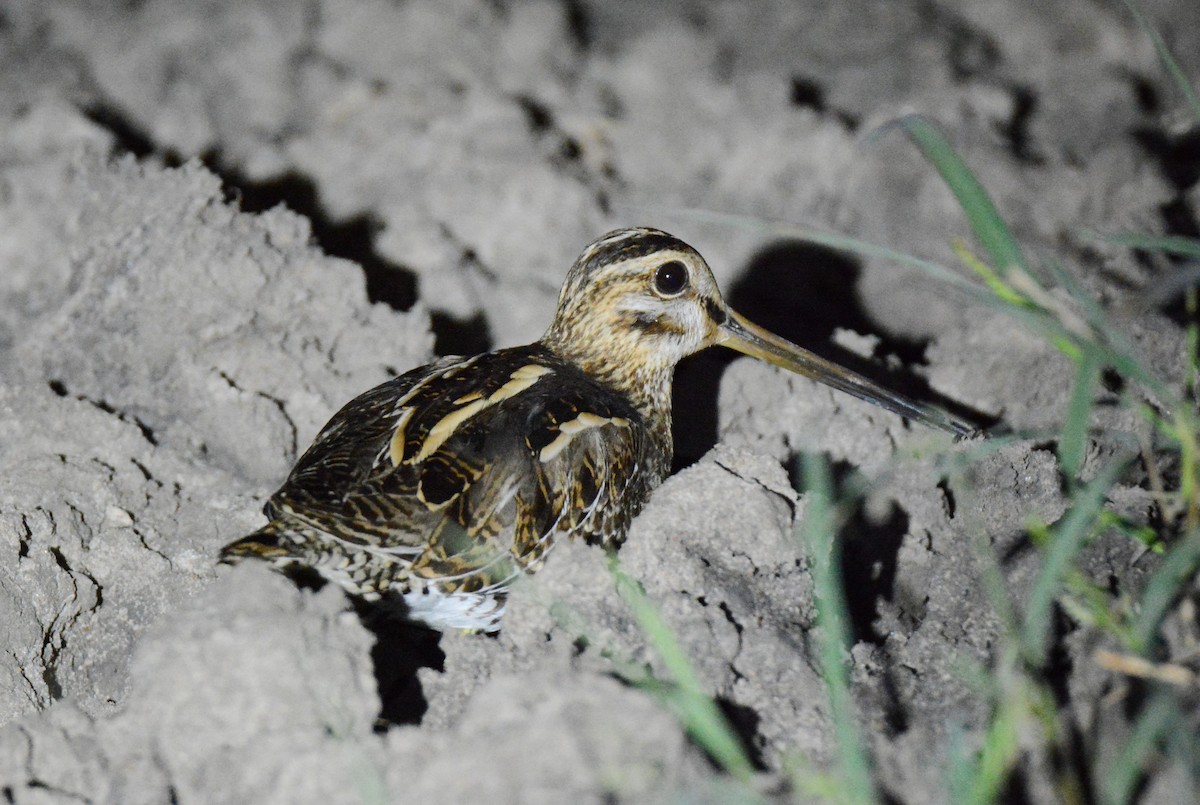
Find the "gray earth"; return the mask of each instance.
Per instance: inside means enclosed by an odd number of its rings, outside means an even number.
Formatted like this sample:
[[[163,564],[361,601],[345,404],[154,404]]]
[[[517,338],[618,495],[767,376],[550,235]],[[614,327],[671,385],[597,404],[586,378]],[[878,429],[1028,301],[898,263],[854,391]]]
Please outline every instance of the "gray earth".
[[[309,590],[255,565],[217,566],[219,547],[263,524],[260,507],[326,419],[355,394],[443,353],[527,343],[548,323],[564,271],[586,242],[617,225],[658,225],[688,240],[708,258],[734,307],[785,336],[988,424],[1052,435],[1071,393],[1072,365],[1047,343],[908,267],[842,256],[710,214],[729,213],[835,231],[959,267],[951,245],[968,230],[943,182],[902,135],[877,128],[909,110],[936,120],[983,181],[1029,251],[1049,255],[1116,310],[1146,360],[1175,383],[1183,377],[1184,331],[1139,295],[1162,267],[1088,238],[1088,231],[1197,233],[1197,141],[1151,44],[1120,1],[635,3],[615,2],[93,2],[12,0],[0,4],[0,782],[5,802],[722,802],[738,793],[651,694],[618,681],[610,655],[668,673],[615,591],[603,551],[576,543],[558,546],[543,571],[515,591],[501,635],[429,635],[360,617],[338,589]],[[816,654],[812,564],[795,533],[806,506],[788,478],[800,453],[826,453],[842,476],[876,479],[848,534],[845,559],[855,645],[846,658],[859,720],[884,792],[897,803],[945,802],[949,742],[979,743],[988,706],[962,667],[993,662],[1000,628],[979,572],[980,547],[1002,557],[1003,583],[1020,602],[1039,561],[1024,533],[1030,515],[1053,523],[1066,509],[1051,437],[1015,440],[946,483],[923,455],[943,440],[896,417],[760,363],[701,356],[680,367],[675,412],[680,470],[655,493],[619,554],[625,571],[639,578],[761,767],[755,786],[768,800],[789,797],[781,770],[800,757],[817,769],[834,760],[834,733]],[[1129,732],[1114,676],[1090,660],[1103,635],[1076,623],[1065,626],[1061,683],[1087,756],[1108,757]],[[1192,0],[1143,3],[1194,83],[1200,83],[1200,7]],[[1128,539],[1112,537],[1088,547],[1084,570],[1133,594],[1155,564]],[[1171,804],[1198,796],[1185,770],[1164,762],[1148,776],[1140,801]],[[1012,795],[1021,801],[1056,802],[1049,761],[1033,752]],[[1148,494],[1132,481],[1112,502],[1136,520],[1149,509]],[[1126,410],[1096,409],[1108,432],[1137,429]],[[1090,442],[1084,477],[1120,447]]]

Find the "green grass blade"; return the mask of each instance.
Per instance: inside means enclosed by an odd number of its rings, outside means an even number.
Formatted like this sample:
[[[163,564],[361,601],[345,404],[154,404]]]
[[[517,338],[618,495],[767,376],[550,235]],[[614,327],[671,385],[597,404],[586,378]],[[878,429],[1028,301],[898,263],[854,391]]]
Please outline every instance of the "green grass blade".
[[[1169,755],[1186,770],[1190,776],[1193,784],[1200,785],[1200,737],[1193,728],[1171,730],[1166,733],[1165,741]]]
[[[839,766],[844,795],[841,801],[863,805],[878,801],[867,753],[859,733],[846,670],[843,659],[850,642],[849,617],[841,582],[840,558],[832,518],[832,486],[828,467],[823,457],[806,453],[803,458],[803,472],[805,484],[805,508],[802,534],[811,565],[817,610],[819,664],[828,689],[830,709],[836,735]]]
[[[1059,601],[1067,615],[1084,626],[1104,631],[1114,636],[1124,645],[1128,646],[1133,644],[1132,631],[1118,601],[1105,589],[1092,581],[1082,572],[1075,568],[1070,568],[1064,581],[1065,592],[1059,596]]]
[[[1167,611],[1177,598],[1183,585],[1191,578],[1200,566],[1200,531],[1194,530],[1186,535],[1184,539],[1168,551],[1161,564],[1154,572],[1147,583],[1140,602],[1140,610],[1133,627],[1135,644],[1133,648],[1141,654],[1148,652],[1154,641],[1160,624]]]
[[[1164,383],[1158,378],[1151,375],[1137,355],[1137,351],[1131,340],[1113,323],[1096,298],[1089,294],[1065,269],[1057,259],[1051,256],[1043,263],[1060,287],[1064,288],[1082,312],[1095,337],[1090,338],[1085,348],[1099,349],[1101,362],[1131,379],[1145,384],[1164,400],[1170,396]]]
[[[1133,233],[1110,235],[1098,233],[1089,233],[1090,238],[1145,251],[1154,251],[1196,259],[1200,259],[1200,240],[1181,236],[1169,236]]]
[[[1001,273],[997,272],[989,265],[978,259],[961,240],[957,239],[953,246],[954,250],[964,264],[980,277],[995,296],[1007,305],[1018,306],[1030,306],[1030,301],[1023,295],[1011,287],[1005,280]]]
[[[958,201],[972,229],[997,271],[1003,276],[1013,269],[1019,269],[1028,274],[1027,265],[1017,242],[983,186],[962,158],[956,153],[942,133],[927,119],[918,115],[907,115],[898,122],[939,173]]]
[[[1197,313],[1200,308],[1200,297],[1195,286],[1187,288],[1185,295],[1185,307],[1188,322],[1187,329],[1187,352],[1189,369],[1185,382],[1186,394],[1194,400],[1197,380],[1200,375],[1200,326],[1197,322]]]
[[[793,801],[799,803],[830,802],[838,802],[842,795],[842,786],[838,776],[817,768],[801,755],[791,755],[783,759],[782,768],[787,775],[792,787]]]
[[[815,229],[774,222],[767,222],[754,217],[686,208],[677,208],[669,212],[678,216],[767,233],[776,237],[796,239],[861,257],[881,259],[916,268],[932,279],[949,284],[962,293],[973,303],[1001,312],[1017,320],[1032,332],[1056,344],[1072,341],[1073,337],[1052,314],[1029,305],[1016,304],[965,278],[941,265],[861,240]],[[1159,394],[1164,386],[1154,378],[1147,377],[1137,364],[1122,353],[1107,357],[1106,362],[1120,371],[1125,368],[1134,379],[1145,382]]]
[[[977,775],[977,764],[972,752],[967,745],[964,732],[960,727],[955,727],[951,733],[948,740],[949,760],[947,771],[947,788],[952,802],[965,802],[973,785],[973,781]]]
[[[1096,350],[1085,348],[1078,363],[1076,378],[1058,445],[1059,459],[1067,478],[1073,480],[1078,478],[1082,465],[1096,387],[1098,383],[1102,364]]]
[[[1197,376],[1200,372],[1200,328],[1196,324],[1197,296],[1196,286],[1198,275],[1196,262],[1200,262],[1200,240],[1179,236],[1146,235],[1137,233],[1107,236],[1092,233],[1090,237],[1145,251],[1154,251],[1187,258],[1193,262],[1188,266],[1180,267],[1163,288],[1161,284],[1154,289],[1153,297],[1156,302],[1163,303],[1182,290],[1185,295],[1185,303],[1188,316],[1187,339],[1189,370],[1185,383],[1189,394],[1194,394]]]
[[[1160,689],[1154,694],[1136,722],[1133,732],[1122,748],[1118,756],[1101,774],[1101,797],[1104,805],[1126,805],[1130,800],[1139,779],[1142,775],[1144,762],[1156,742],[1178,719],[1178,702],[1170,692]]]
[[[1072,336],[1053,315],[1032,307],[1012,304],[998,297],[987,289],[938,264],[864,241],[815,229],[776,222],[768,222],[756,217],[686,208],[676,208],[668,212],[682,217],[766,233],[776,237],[791,238],[820,245],[838,251],[863,257],[881,259],[916,268],[931,278],[951,285],[968,297],[971,302],[1002,312],[1016,319],[1032,332],[1056,344],[1072,340]],[[1145,372],[1139,363],[1124,352],[1111,351],[1105,358],[1106,363],[1131,378],[1144,383],[1161,397],[1165,395],[1163,382]],[[642,209],[629,204],[628,209]]]
[[[1125,4],[1139,25],[1154,45],[1160,60],[1175,85],[1187,102],[1196,120],[1200,122],[1200,97],[1173,56],[1158,32],[1141,11],[1140,6],[1132,0],[1125,0]]]
[[[1053,536],[1025,611],[1022,643],[1031,662],[1036,666],[1044,665],[1046,654],[1046,642],[1050,632],[1051,609],[1069,564],[1082,547],[1106,499],[1107,493],[1127,463],[1127,459],[1119,458],[1108,465],[1089,483],[1074,496],[1074,505],[1053,530]]]
[[[1057,257],[1051,254],[1043,257],[1040,262],[1057,286],[1065,290],[1080,312],[1093,333],[1102,333],[1115,348],[1125,348],[1126,340],[1123,335],[1115,329],[1098,300],[1087,291],[1065,268]]]
[[[988,805],[996,801],[1008,780],[1020,750],[1018,726],[1018,716],[1014,703],[1006,699],[1000,702],[999,707],[987,731],[976,769],[964,802],[968,805]]]
[[[1187,410],[1179,409],[1171,423],[1173,432],[1180,455],[1180,465],[1179,492],[1186,504],[1185,522],[1189,531],[1196,530],[1200,525],[1200,447],[1197,437],[1197,423]]]
[[[690,661],[662,616],[648,599],[638,582],[622,570],[614,555],[610,566],[617,588],[649,642],[656,650],[678,687],[654,685],[645,680],[640,684],[658,695],[680,720],[687,732],[732,776],[746,783],[753,777],[754,769],[737,735],[702,686]]]
[[[665,210],[667,214],[687,219],[735,227],[776,237],[792,239],[814,244],[836,251],[884,260],[915,268],[931,278],[956,288],[982,300],[987,297],[976,284],[943,265],[876,244],[815,227],[777,221],[769,221],[758,217],[696,208],[674,208]],[[623,203],[622,209],[642,213],[663,213],[661,209]]]
[[[1104,511],[1098,523],[1103,528],[1111,528],[1140,543],[1153,552],[1160,554],[1164,554],[1164,544],[1162,536],[1159,531],[1149,525],[1139,523],[1132,519],[1122,516],[1110,511]]]

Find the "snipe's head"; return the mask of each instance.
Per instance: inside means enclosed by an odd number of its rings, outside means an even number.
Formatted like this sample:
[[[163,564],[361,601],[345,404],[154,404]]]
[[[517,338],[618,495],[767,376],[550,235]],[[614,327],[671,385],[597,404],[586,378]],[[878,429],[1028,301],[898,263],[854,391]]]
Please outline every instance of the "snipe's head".
[[[632,374],[644,377],[670,372],[680,359],[710,344],[724,319],[726,307],[706,262],[691,246],[664,232],[651,229],[624,229],[609,233],[587,247],[572,267],[561,290],[555,317],[542,342],[574,360],[586,370],[611,380],[636,382]]]
[[[541,342],[588,372],[640,401],[659,406],[670,401],[670,381],[675,365],[683,358],[708,346],[723,345],[827,384],[903,416],[961,436],[975,429],[939,410],[895,394],[850,371],[801,348],[749,322],[727,306],[706,262],[694,248],[661,230],[632,227],[608,233],[587,247],[571,268],[561,290],[555,317]]]

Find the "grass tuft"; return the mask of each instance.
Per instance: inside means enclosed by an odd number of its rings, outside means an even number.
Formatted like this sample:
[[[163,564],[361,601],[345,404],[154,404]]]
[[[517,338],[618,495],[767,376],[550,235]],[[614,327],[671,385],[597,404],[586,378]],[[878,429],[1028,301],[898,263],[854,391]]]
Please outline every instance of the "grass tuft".
[[[1124,0],[1126,6],[1143,32],[1153,44],[1167,74],[1188,105],[1195,120],[1200,122],[1200,96],[1187,78],[1185,73],[1156,29],[1151,23],[1134,0]]]
[[[827,687],[830,715],[834,726],[837,752],[837,802],[858,805],[878,802],[878,798],[866,749],[860,736],[846,666],[850,645],[849,615],[842,586],[841,551],[834,522],[832,484],[828,465],[823,456],[805,454],[802,459],[805,494],[805,506],[801,535],[812,573],[817,614],[816,624],[819,666]]]
[[[1184,294],[1189,319],[1184,384],[1158,374],[1100,303],[1050,254],[1033,266],[980,180],[933,122],[911,114],[874,133],[902,129],[954,194],[979,251],[963,240],[950,244],[962,265],[954,268],[811,227],[775,224],[743,216],[687,210],[688,217],[750,228],[860,256],[914,267],[973,304],[1004,313],[1044,339],[1074,363],[1074,382],[1054,439],[1068,509],[1055,523],[1029,522],[1026,533],[1041,554],[1032,584],[1018,601],[988,535],[962,515],[977,560],[976,579],[1001,629],[988,662],[964,669],[988,713],[982,724],[952,732],[945,785],[950,802],[995,803],[1021,787],[1018,770],[1042,769],[1061,802],[1134,803],[1156,765],[1171,763],[1191,774],[1200,791],[1200,744],[1185,713],[1194,713],[1195,669],[1164,660],[1163,626],[1200,573],[1200,422],[1195,403],[1200,368],[1197,281],[1200,277],[1200,239],[1148,234],[1084,234],[1092,239],[1184,263],[1162,286],[1173,295]],[[805,515],[800,535],[810,562],[818,614],[814,645],[836,739],[836,762],[832,769],[815,769],[801,758],[785,763],[797,801],[878,802],[882,792],[859,726],[847,663],[850,639],[837,542],[844,515],[869,488],[862,483],[835,500],[827,464],[820,456],[803,456]],[[618,587],[673,679],[670,684],[644,678],[639,683],[658,694],[697,742],[738,780],[749,780],[753,770],[735,734],[702,688],[682,651],[637,584],[613,564]],[[1110,758],[1091,758],[1074,708],[1056,700],[1064,671],[1053,667],[1058,626],[1066,618],[1106,641],[1096,660],[1119,696],[1136,676],[1148,695],[1128,697],[1120,710],[1129,722],[1129,735]],[[1151,568],[1140,589],[1134,574],[1114,591],[1111,584],[1089,578],[1078,559],[1090,541],[1103,535],[1121,535],[1137,545],[1139,562]],[[1036,434],[1020,434],[924,456],[959,489],[969,491],[969,467],[1005,445]],[[1143,519],[1113,510],[1108,503],[1139,448],[1155,515]],[[1165,71],[1200,122],[1200,97],[1135,2],[1124,2],[1156,48]],[[1138,433],[1101,432],[1095,412],[1101,379],[1109,371],[1120,377],[1122,390],[1104,401],[1125,408]],[[1111,456],[1104,462],[1087,460],[1092,455]],[[886,483],[887,468],[875,480]]]
[[[639,671],[627,664],[621,672],[628,680],[653,694],[677,717],[687,733],[728,773],[743,783],[749,783],[754,775],[754,768],[737,734],[703,687],[690,661],[671,629],[647,597],[640,583],[621,569],[617,559],[614,555],[610,560],[610,569],[619,594],[626,603],[650,645],[654,647],[673,679],[670,683],[657,679],[647,671]]]
[[[982,184],[933,123],[919,115],[908,115],[897,122],[940,174],[954,195],[967,218],[976,237],[980,242],[996,270],[997,279],[1003,282],[1010,282],[1014,271],[1028,272],[1026,261],[1015,238]]]

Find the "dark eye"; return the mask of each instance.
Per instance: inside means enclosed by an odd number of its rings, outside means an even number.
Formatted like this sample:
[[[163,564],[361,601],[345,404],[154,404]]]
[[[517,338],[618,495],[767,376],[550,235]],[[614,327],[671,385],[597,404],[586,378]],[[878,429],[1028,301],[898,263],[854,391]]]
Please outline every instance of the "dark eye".
[[[671,261],[658,266],[654,276],[654,283],[656,291],[664,296],[673,296],[678,294],[686,288],[688,283],[688,275],[686,267],[680,261]]]

